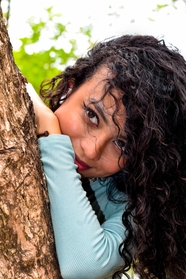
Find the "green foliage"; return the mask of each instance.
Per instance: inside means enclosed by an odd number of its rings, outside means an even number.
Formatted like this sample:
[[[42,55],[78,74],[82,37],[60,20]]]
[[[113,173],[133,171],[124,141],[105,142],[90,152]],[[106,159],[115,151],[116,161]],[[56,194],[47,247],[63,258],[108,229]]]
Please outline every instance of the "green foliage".
[[[167,4],[163,4],[163,5],[158,4],[157,6],[157,10],[159,10],[163,8],[168,7],[168,5]]]
[[[19,49],[13,51],[15,61],[21,72],[34,87],[38,93],[41,82],[45,79],[50,79],[54,76],[61,72],[68,63],[72,60],[76,60],[77,56],[76,51],[78,46],[76,40],[67,38],[67,25],[71,23],[63,24],[61,22],[61,14],[53,14],[52,8],[46,9],[46,19],[37,19],[33,17],[28,20],[28,23],[30,27],[30,34],[24,38],[20,38],[21,45]],[[87,37],[88,42],[91,43],[91,26],[88,27],[80,28],[79,33],[80,33]]]
[[[39,91],[40,83],[45,79],[50,79],[64,69],[64,67],[68,65],[72,62],[77,59],[78,55],[77,56],[78,45],[82,39],[82,37],[78,40],[74,38],[72,40],[69,36],[68,29],[70,22],[63,23],[63,18],[61,14],[53,13],[52,7],[45,10],[45,15],[40,19],[33,17],[28,20],[30,31],[26,37],[20,39],[21,45],[19,49],[14,51],[14,55],[15,61],[23,75],[25,75],[28,81],[32,83],[37,92]],[[91,46],[91,37],[92,31],[91,26],[84,26],[79,28],[77,33],[86,38],[86,42]],[[178,0],[171,0],[170,4],[157,4],[154,11],[158,12],[166,8],[170,5],[174,5]],[[149,18],[152,22],[155,19]],[[134,18],[131,22],[135,22]],[[186,0],[181,0],[185,2]]]

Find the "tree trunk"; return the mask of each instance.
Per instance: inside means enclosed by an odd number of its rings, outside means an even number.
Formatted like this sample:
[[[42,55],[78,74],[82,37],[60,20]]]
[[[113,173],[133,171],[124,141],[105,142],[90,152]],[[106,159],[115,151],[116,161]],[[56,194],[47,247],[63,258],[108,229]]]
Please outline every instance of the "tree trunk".
[[[26,81],[15,64],[12,53],[12,48],[4,22],[0,7],[0,278],[21,279],[49,278],[54,279],[62,278],[60,274],[55,252],[53,234],[50,217],[49,208],[49,204],[44,176],[42,166],[40,160],[36,134],[35,133],[35,120],[32,103],[26,91],[25,84]]]

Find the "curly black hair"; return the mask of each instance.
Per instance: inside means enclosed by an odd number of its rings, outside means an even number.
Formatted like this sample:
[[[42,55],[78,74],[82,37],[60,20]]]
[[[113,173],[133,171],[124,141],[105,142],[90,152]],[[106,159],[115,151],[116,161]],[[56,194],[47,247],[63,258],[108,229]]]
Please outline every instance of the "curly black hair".
[[[106,65],[112,73],[108,80],[110,93],[113,88],[118,90],[122,96],[122,102],[126,111],[126,122],[123,128],[126,136],[125,150],[122,155],[127,162],[117,178],[115,187],[127,198],[127,206],[122,218],[125,229],[125,238],[120,246],[120,253],[124,261],[123,267],[112,276],[117,279],[121,272],[128,277],[127,272],[131,266],[141,279],[154,278],[163,279],[168,278],[175,279],[186,278],[186,62],[177,49],[166,45],[163,39],[159,40],[151,36],[125,35],[118,38],[112,38],[99,43],[89,50],[86,56],[78,59],[74,66],[67,67],[65,71],[50,81],[42,84],[41,89],[41,95],[49,94],[50,106],[54,112],[59,107],[61,96],[67,93],[69,82],[73,80],[73,92],[96,73],[101,66]]]

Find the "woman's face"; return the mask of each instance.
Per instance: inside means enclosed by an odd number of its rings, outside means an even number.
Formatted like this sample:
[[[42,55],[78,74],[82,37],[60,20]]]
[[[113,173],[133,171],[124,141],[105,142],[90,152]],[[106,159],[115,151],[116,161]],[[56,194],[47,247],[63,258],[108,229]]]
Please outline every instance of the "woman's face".
[[[116,173],[120,170],[118,163],[122,148],[124,148],[124,138],[123,129],[125,121],[125,112],[124,107],[120,101],[119,109],[116,115],[116,120],[121,129],[121,133],[117,138],[118,130],[112,119],[112,114],[116,107],[115,103],[112,97],[108,95],[102,100],[100,100],[104,92],[103,87],[105,83],[103,81],[108,75],[108,70],[105,68],[101,68],[95,75],[76,90],[73,94],[69,96],[61,106],[56,110],[55,114],[59,121],[62,133],[70,137],[75,154],[75,164],[78,166],[77,171],[82,175],[80,176],[89,178],[98,177],[106,177]],[[121,167],[124,165],[125,161],[122,157],[119,162]],[[98,100],[98,103],[91,104],[91,101],[95,101]],[[113,92],[115,96],[119,96],[117,92]]]

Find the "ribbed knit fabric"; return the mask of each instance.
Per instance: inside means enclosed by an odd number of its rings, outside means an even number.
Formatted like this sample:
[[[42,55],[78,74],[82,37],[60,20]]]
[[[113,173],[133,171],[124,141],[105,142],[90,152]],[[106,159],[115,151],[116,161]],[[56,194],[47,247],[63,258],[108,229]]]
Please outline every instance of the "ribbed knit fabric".
[[[92,182],[91,180],[89,185],[82,187],[81,178],[76,170],[77,166],[74,163],[74,153],[71,142],[68,136],[62,135],[51,135],[45,138],[43,137],[39,139],[39,143],[41,154],[41,158],[46,176],[50,202],[51,213],[56,245],[57,254],[61,272],[64,279],[97,279],[110,278],[114,271],[123,262],[119,255],[118,248],[124,236],[124,227],[122,223],[121,217],[124,210],[124,204],[115,204],[108,200],[106,192],[106,187],[98,182],[100,181]]]

